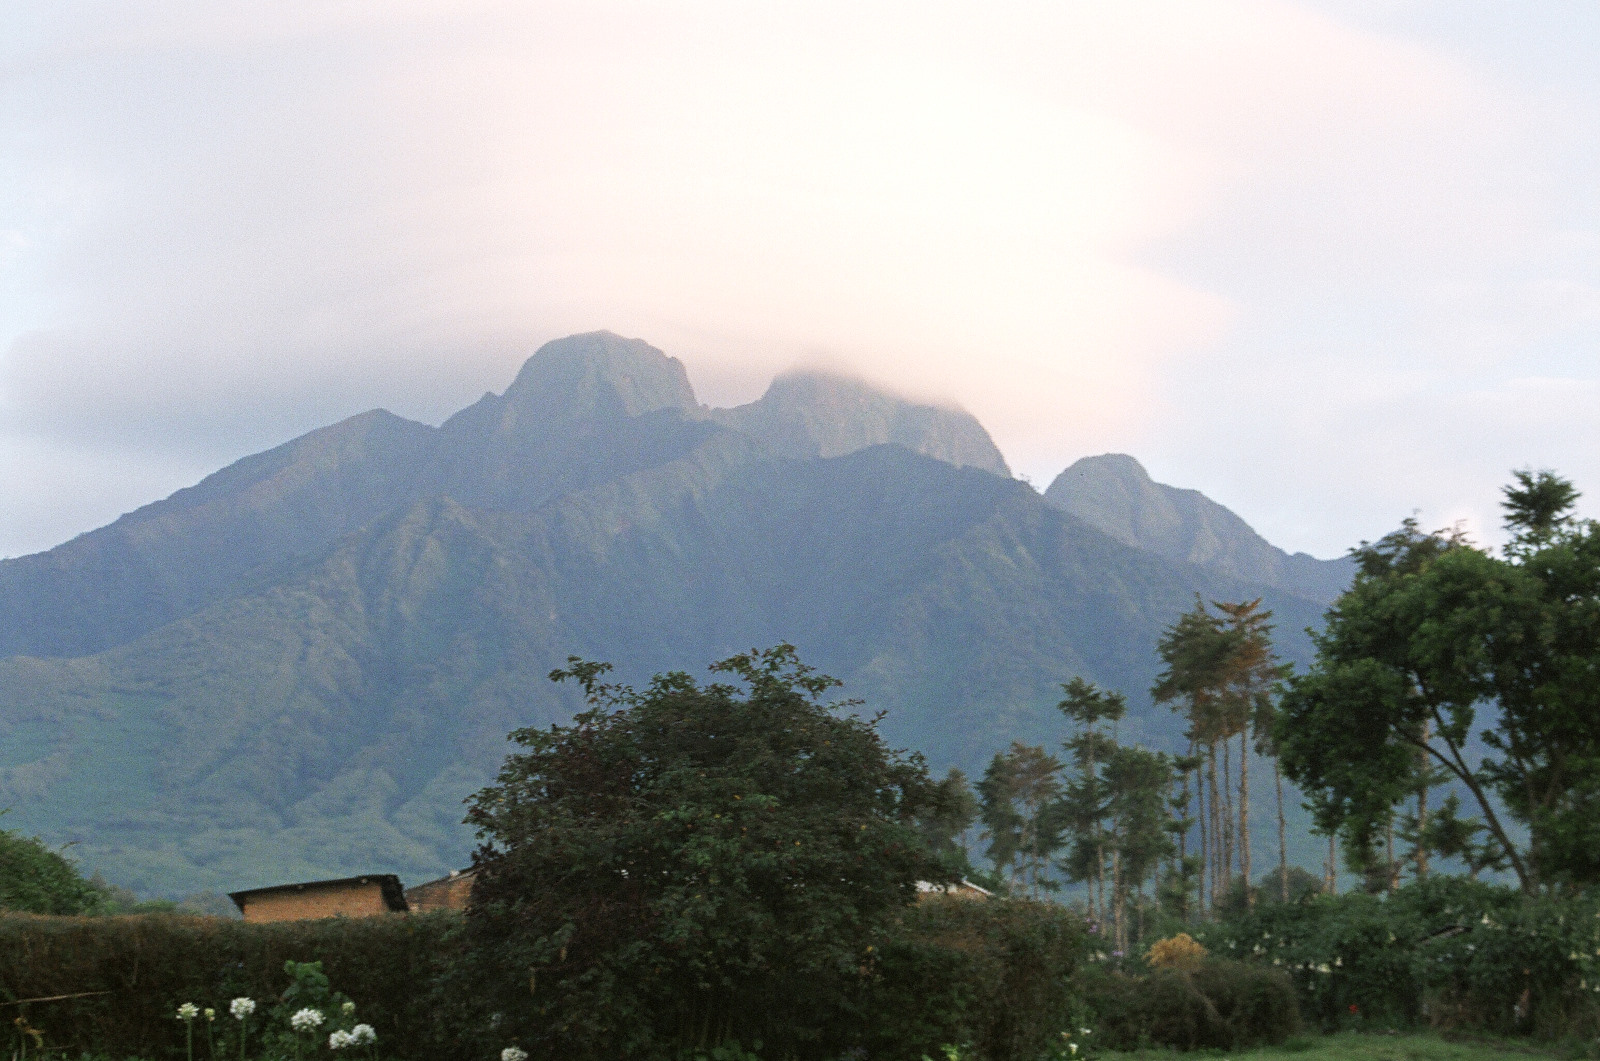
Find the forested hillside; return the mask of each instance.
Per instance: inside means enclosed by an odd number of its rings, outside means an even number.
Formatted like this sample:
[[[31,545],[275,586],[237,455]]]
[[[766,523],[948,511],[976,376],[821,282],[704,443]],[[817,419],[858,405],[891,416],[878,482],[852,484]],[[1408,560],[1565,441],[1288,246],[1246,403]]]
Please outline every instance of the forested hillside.
[[[1053,489],[1045,498],[1013,478],[981,424],[963,412],[913,404],[848,381],[815,375],[780,378],[762,401],[728,411],[699,406],[681,364],[644,343],[599,332],[547,344],[502,395],[489,395],[436,428],[371,411],[241,461],[170,497],[45,553],[0,563],[0,802],[15,809],[12,821],[56,841],[79,840],[78,857],[132,885],[167,890],[223,889],[381,868],[415,879],[462,864],[471,845],[460,802],[494,773],[510,728],[565,719],[576,703],[544,676],[571,654],[612,661],[630,681],[786,640],[886,717],[890,740],[973,772],[1010,740],[1059,740],[1058,684],[1076,674],[1131,695],[1130,737],[1170,746],[1179,726],[1147,701],[1161,632],[1195,598],[1266,598],[1288,658],[1306,658],[1304,634],[1347,575],[1345,566],[1275,551],[1220,505],[1178,505],[1141,517],[1144,493]]]

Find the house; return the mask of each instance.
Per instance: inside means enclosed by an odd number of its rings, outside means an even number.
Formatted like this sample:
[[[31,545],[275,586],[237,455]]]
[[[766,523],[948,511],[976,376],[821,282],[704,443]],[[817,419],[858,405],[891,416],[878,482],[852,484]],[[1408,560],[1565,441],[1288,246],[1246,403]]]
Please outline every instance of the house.
[[[398,877],[392,874],[372,874],[355,877],[280,885],[234,892],[229,895],[247,922],[268,922],[302,920],[339,916],[346,917],[364,917],[408,911],[408,904]]]
[[[946,894],[965,899],[982,900],[993,898],[993,893],[964,878],[957,883],[950,885],[941,885],[926,881],[917,881],[916,886],[920,897],[941,894]]]
[[[445,910],[464,911],[467,907],[476,873],[474,869],[452,871],[448,876],[417,885],[405,891],[405,899],[411,911],[420,913]]]

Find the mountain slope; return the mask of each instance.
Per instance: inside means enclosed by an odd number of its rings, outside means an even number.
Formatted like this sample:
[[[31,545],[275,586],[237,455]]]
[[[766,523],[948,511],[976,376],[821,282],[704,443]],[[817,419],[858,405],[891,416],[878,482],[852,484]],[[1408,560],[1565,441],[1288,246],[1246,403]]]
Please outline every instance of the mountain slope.
[[[1164,745],[1177,739],[1174,717],[1147,705],[1157,638],[1194,597],[1266,597],[1295,659],[1320,606],[1282,585],[1132,544],[1058,508],[1009,476],[982,427],[960,412],[923,408],[830,379],[775,387],[754,408],[718,412],[698,406],[679,363],[644,343],[597,332],[541,347],[504,395],[490,395],[436,429],[373,412],[225,468],[199,485],[48,553],[0,565],[10,644],[0,662],[0,801],[21,825],[59,841],[77,840],[85,861],[127,883],[155,890],[229,889],[289,879],[390,869],[414,880],[460,864],[472,841],[460,823],[462,798],[493,776],[511,728],[565,720],[578,704],[543,677],[571,654],[612,661],[633,682],[784,640],[882,710],[890,740],[973,772],[1010,740],[1058,740],[1057,684],[1076,673],[1129,693],[1137,708],[1125,732]]]
[[[1250,579],[1289,590],[1317,602],[1328,603],[1347,587],[1355,569],[1347,558],[1323,561],[1302,553],[1289,554],[1271,545],[1231,511],[1195,490],[1181,489],[1154,482],[1136,459],[1124,454],[1107,454],[1078,460],[1055,479],[1043,495],[1048,502],[1127,544],[1175,559],[1215,568],[1232,577]]]

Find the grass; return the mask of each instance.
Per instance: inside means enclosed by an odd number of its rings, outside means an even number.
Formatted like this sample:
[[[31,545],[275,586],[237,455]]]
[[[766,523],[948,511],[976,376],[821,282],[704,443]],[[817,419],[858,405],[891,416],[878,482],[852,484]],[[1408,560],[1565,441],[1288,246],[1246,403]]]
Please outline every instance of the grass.
[[[1361,1033],[1341,1033],[1327,1036],[1301,1036],[1293,1038],[1281,1046],[1238,1051],[1204,1050],[1186,1054],[1157,1050],[1100,1053],[1094,1056],[1112,1061],[1172,1061],[1190,1058],[1224,1058],[1230,1061],[1503,1061],[1508,1058],[1538,1061],[1573,1056],[1531,1048],[1519,1042],[1502,1042],[1487,1040],[1448,1040],[1431,1033],[1379,1034]]]

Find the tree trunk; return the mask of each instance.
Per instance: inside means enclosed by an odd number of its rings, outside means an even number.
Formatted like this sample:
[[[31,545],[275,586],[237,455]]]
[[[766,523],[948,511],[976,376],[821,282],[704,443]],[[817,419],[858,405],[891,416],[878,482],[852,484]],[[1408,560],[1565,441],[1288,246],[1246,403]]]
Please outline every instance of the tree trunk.
[[[1206,794],[1211,796],[1211,909],[1216,912],[1216,904],[1222,897],[1222,891],[1218,884],[1222,879],[1222,867],[1226,866],[1226,848],[1222,847],[1222,817],[1216,796],[1216,749],[1214,745],[1206,748]]]
[[[1417,798],[1415,866],[1416,880],[1421,881],[1426,880],[1429,872],[1429,854],[1426,838],[1428,807],[1427,786],[1425,785],[1419,789]]]
[[[1286,845],[1286,826],[1284,810],[1281,771],[1278,759],[1273,759],[1276,800],[1279,857],[1280,897],[1282,902],[1287,903],[1289,899],[1288,872]]]
[[[1325,864],[1324,885],[1325,894],[1333,895],[1337,892],[1337,864],[1336,831],[1329,831],[1329,839],[1328,858]]]
[[[1205,917],[1207,910],[1207,897],[1210,892],[1208,875],[1210,871],[1210,854],[1208,820],[1209,807],[1201,768],[1197,766],[1195,772],[1196,806],[1195,816],[1198,829],[1200,865],[1197,877],[1197,911],[1201,918]]]
[[[1252,871],[1251,846],[1249,828],[1249,792],[1247,732],[1240,731],[1241,753],[1239,795],[1239,829],[1241,860],[1241,872],[1248,907],[1254,907],[1254,894],[1251,889]]]
[[[1393,892],[1399,885],[1399,864],[1395,857],[1394,848],[1394,820],[1392,812],[1387,820],[1386,831],[1386,856],[1385,877],[1387,884],[1386,891]]]
[[[1222,830],[1222,877],[1219,898],[1226,900],[1233,879],[1236,844],[1231,763],[1231,742],[1225,738],[1221,741],[1222,751]]]

